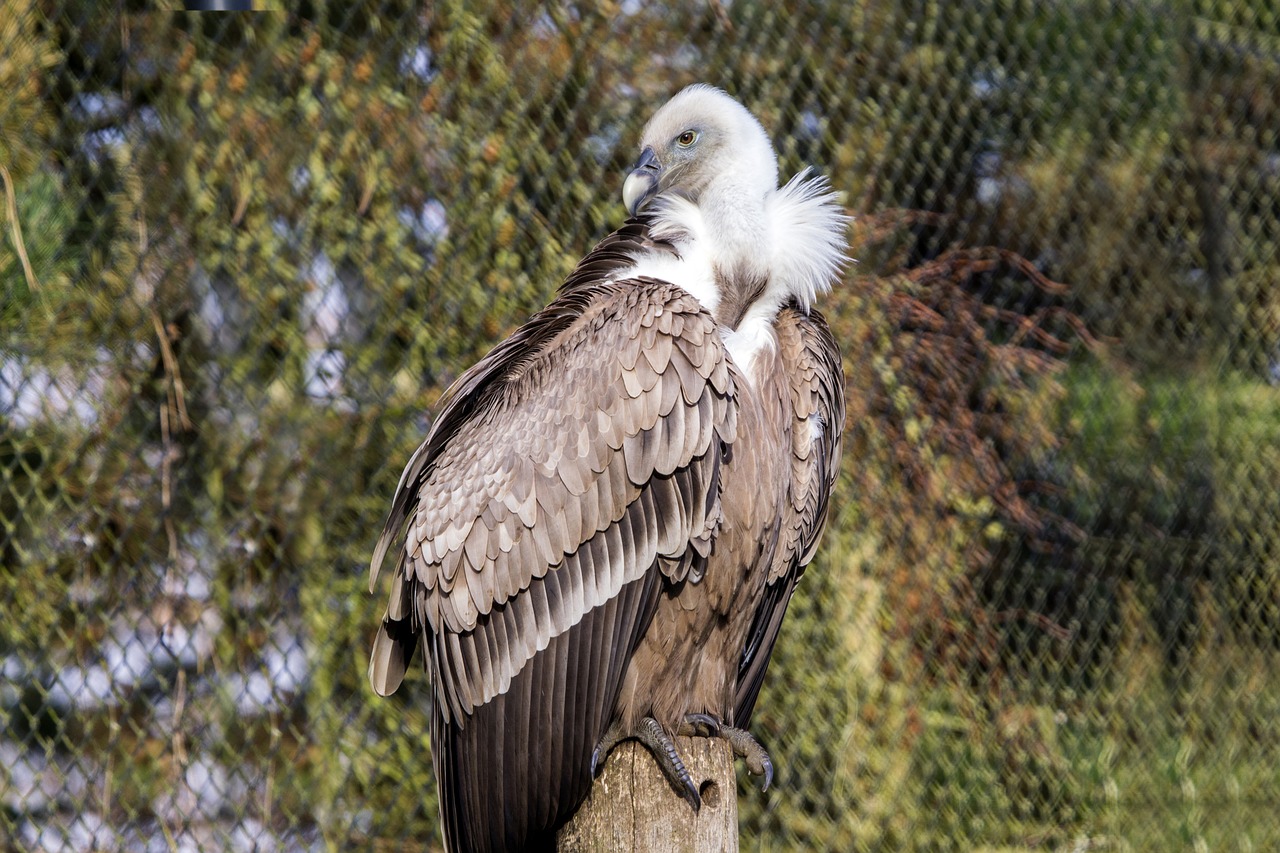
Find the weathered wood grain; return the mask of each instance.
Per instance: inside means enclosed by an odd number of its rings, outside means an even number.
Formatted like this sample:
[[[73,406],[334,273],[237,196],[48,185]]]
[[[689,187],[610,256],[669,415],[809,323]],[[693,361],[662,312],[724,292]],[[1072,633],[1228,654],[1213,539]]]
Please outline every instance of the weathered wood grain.
[[[615,748],[587,800],[559,834],[557,844],[558,853],[614,853],[618,850],[639,853],[714,853],[738,850],[737,791],[732,751],[728,743],[720,739],[676,737],[676,741],[691,776],[699,786],[703,803],[697,815],[664,777],[657,764],[645,748],[635,741],[626,741]]]

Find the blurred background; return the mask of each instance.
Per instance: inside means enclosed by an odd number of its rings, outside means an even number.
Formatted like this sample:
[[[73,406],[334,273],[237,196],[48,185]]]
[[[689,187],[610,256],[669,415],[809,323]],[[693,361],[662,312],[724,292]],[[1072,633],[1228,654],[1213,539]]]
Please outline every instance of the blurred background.
[[[753,725],[780,770],[767,795],[740,779],[743,850],[989,851],[1280,850],[1280,10],[1265,1],[835,0],[785,10],[765,0],[574,3],[301,3],[297,13],[187,14],[76,0],[5,0],[0,20],[0,641],[0,848],[24,850],[305,850],[440,845],[427,732],[428,685],[420,674],[391,699],[375,699],[364,680],[369,644],[386,596],[367,593],[367,562],[403,464],[426,432],[440,391],[548,299],[579,257],[623,219],[619,189],[645,117],[685,83],[711,81],[740,97],[773,133],[786,177],[808,163],[830,176],[852,213],[853,269],[822,306],[842,343],[849,404],[845,458],[824,545],[793,603]]]

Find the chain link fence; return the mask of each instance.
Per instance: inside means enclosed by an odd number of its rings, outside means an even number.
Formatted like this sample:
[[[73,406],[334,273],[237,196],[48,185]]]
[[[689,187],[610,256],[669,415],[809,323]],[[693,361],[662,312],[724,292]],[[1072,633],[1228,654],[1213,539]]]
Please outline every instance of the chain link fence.
[[[688,2],[303,4],[301,13],[153,13],[82,0],[6,0],[0,13],[0,170],[4,186],[0,289],[0,848],[26,850],[395,849],[439,845],[422,676],[385,701],[369,693],[363,671],[383,600],[366,592],[366,563],[402,465],[424,434],[441,389],[545,302],[577,258],[621,220],[620,183],[645,117],[683,84],[707,80],[738,94],[773,132],[786,176],[808,163],[829,175],[853,213],[854,270],[823,305],[843,346],[850,410],[844,465],[824,546],[792,606],[754,722],[780,770],[767,796],[742,783],[742,847],[751,850],[1280,850],[1280,10],[1264,1],[862,0],[784,8],[761,0]]]

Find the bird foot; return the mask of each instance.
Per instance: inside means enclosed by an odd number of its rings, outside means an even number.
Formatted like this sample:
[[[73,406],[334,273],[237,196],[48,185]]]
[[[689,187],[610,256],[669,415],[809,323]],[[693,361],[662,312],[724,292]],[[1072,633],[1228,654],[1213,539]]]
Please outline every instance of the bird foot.
[[[683,736],[719,737],[729,742],[736,757],[743,759],[749,772],[753,775],[764,777],[761,790],[766,792],[773,780],[774,769],[768,753],[752,735],[745,729],[724,725],[709,714],[688,714],[677,733]]]
[[[635,732],[624,732],[619,721],[610,726],[593,751],[591,762],[591,770],[593,778],[603,769],[604,760],[615,746],[624,739],[633,738],[641,742],[653,755],[664,775],[680,795],[689,802],[695,813],[700,812],[701,796],[686,767],[672,738],[653,717],[645,717]]]
[[[722,726],[719,735],[729,741],[737,757],[742,758],[751,774],[764,777],[761,787],[761,791],[767,791],[773,780],[774,770],[769,754],[764,748],[747,730],[734,727]]]
[[[645,716],[635,732],[624,732],[620,722],[614,722],[602,737],[593,750],[590,767],[593,778],[598,776],[608,755],[617,744],[626,739],[633,738],[641,742],[654,757],[665,776],[681,796],[686,799],[697,813],[701,806],[701,796],[688,771],[672,738],[654,718]],[[715,716],[699,713],[687,714],[677,731],[678,735],[690,737],[717,737],[726,740],[732,747],[735,757],[743,759],[750,774],[763,777],[762,790],[767,791],[773,779],[774,769],[768,753],[746,729],[723,725]]]

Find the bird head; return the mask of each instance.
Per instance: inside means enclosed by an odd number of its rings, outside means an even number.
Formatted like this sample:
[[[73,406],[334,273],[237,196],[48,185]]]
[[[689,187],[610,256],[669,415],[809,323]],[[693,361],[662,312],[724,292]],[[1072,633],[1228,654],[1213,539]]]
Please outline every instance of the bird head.
[[[736,100],[720,89],[704,84],[696,84],[683,89],[654,114],[642,132],[640,157],[624,182],[623,201],[629,215],[634,216],[656,196],[666,193],[678,195],[697,203],[705,192],[720,182],[730,182],[740,191],[759,194],[760,199],[777,187],[777,161],[769,137],[757,119]]]

